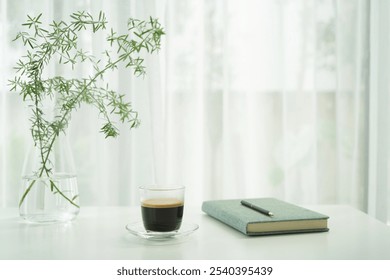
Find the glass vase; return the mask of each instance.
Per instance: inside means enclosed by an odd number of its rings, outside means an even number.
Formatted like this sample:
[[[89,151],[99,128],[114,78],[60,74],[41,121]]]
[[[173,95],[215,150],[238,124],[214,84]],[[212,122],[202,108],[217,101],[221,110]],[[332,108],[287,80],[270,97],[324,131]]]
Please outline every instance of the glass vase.
[[[76,218],[79,212],[79,196],[78,192],[77,181],[72,154],[66,134],[60,133],[55,139],[48,154],[43,153],[39,146],[33,143],[30,147],[26,156],[22,174],[22,185],[19,197],[19,208],[20,216],[24,219],[31,222],[42,223],[67,222]]]

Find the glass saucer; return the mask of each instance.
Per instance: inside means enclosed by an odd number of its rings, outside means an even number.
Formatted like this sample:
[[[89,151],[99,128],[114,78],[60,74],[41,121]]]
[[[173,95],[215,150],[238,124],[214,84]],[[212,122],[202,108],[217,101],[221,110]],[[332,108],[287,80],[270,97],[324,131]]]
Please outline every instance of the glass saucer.
[[[140,237],[149,240],[161,240],[161,241],[181,238],[187,236],[196,231],[199,227],[197,224],[190,224],[182,223],[182,224],[179,230],[175,231],[167,232],[157,232],[149,231],[145,230],[145,229],[142,222],[134,222],[136,223],[131,223],[126,225],[126,229],[132,234],[138,237]]]

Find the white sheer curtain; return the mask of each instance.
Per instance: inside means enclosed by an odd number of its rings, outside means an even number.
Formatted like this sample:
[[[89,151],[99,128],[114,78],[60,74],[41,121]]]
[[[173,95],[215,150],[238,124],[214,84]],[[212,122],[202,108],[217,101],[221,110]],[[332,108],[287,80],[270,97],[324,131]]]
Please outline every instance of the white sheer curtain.
[[[390,116],[389,112],[390,96],[390,82],[389,84],[390,61],[390,2],[386,1],[375,0],[371,2],[370,37],[371,46],[370,49],[370,69],[369,130],[369,166],[368,213],[377,218],[390,224],[390,188],[389,165],[390,155],[389,151],[390,129]]]
[[[134,205],[137,201],[137,186],[152,183],[179,183],[187,186],[187,203],[199,206],[203,200],[239,197],[272,196],[302,204],[347,204],[368,212],[384,221],[388,221],[389,183],[381,181],[386,170],[376,172],[382,163],[387,163],[387,155],[377,151],[385,151],[388,145],[384,140],[373,147],[372,136],[381,129],[372,130],[373,101],[385,106],[381,101],[384,93],[388,94],[388,84],[384,91],[374,88],[370,70],[383,62],[381,56],[373,63],[372,36],[374,27],[370,1],[325,0],[319,1],[253,1],[214,0],[208,1],[185,0],[145,1],[21,1],[1,0],[0,43],[1,72],[0,121],[0,206],[15,206],[28,129],[27,116],[19,97],[5,86],[12,73],[11,67],[23,50],[10,42],[26,15],[43,12],[46,18],[64,18],[76,10],[87,10],[96,14],[101,10],[105,11],[110,24],[118,27],[125,23],[128,17],[147,18],[151,15],[160,18],[166,32],[161,52],[156,56],[147,57],[147,75],[144,79],[134,78],[124,71],[110,78],[110,82],[118,90],[126,93],[140,115],[142,125],[132,132],[122,128],[121,137],[107,141],[99,132],[100,124],[93,109],[84,107],[73,115],[70,137],[77,167],[81,201],[83,205]],[[91,52],[96,50],[105,35],[100,38],[84,42]],[[389,36],[389,22],[380,22],[381,30]],[[389,52],[382,47],[381,52],[388,58]],[[382,33],[376,39],[383,40]]]

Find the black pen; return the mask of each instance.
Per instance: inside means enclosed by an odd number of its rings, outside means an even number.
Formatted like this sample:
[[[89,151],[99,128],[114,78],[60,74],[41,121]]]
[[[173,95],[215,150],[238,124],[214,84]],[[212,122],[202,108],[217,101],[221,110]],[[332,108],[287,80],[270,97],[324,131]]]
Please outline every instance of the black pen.
[[[272,216],[275,215],[271,212],[267,210],[253,204],[247,201],[243,200],[241,200],[241,203],[242,205],[259,212],[268,216]]]

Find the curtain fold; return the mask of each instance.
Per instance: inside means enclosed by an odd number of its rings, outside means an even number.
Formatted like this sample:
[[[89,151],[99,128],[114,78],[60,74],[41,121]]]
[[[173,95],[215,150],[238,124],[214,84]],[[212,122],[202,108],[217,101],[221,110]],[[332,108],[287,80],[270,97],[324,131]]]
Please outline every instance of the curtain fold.
[[[372,1],[371,6],[370,29],[370,84],[369,107],[369,129],[368,133],[369,137],[369,178],[367,195],[368,197],[368,213],[390,225],[390,183],[388,174],[389,172],[389,143],[390,117],[388,107],[390,99],[389,96],[390,91],[388,75],[389,71],[390,54],[389,52],[390,40],[389,31],[390,23],[389,19],[390,13],[390,3],[386,1]]]
[[[27,114],[19,97],[5,86],[12,73],[12,65],[23,50],[10,42],[27,15],[43,12],[46,19],[65,17],[75,10],[87,10],[95,14],[104,9],[111,25],[120,29],[129,17],[146,18],[153,16],[158,17],[167,31],[159,55],[146,56],[147,75],[143,78],[135,78],[125,71],[110,75],[110,83],[117,91],[124,92],[140,115],[141,125],[138,129],[130,131],[123,127],[120,138],[107,140],[99,133],[100,124],[93,109],[84,106],[74,114],[69,132],[75,156],[82,205],[137,205],[137,186],[152,183],[178,183],[187,186],[186,196],[189,204],[199,206],[203,200],[239,197],[272,196],[300,204],[349,204],[387,222],[390,213],[386,205],[390,202],[386,173],[387,157],[383,126],[388,124],[386,110],[388,87],[382,61],[388,58],[388,52],[382,44],[388,37],[389,24],[382,8],[372,9],[370,0],[279,1],[229,0],[196,1],[192,0],[142,1],[19,1],[1,0],[0,38],[1,77],[0,116],[0,206],[16,206],[19,180],[28,133]],[[106,34],[102,33],[96,38],[83,37],[83,47],[96,54]],[[374,21],[373,12],[382,15],[382,20]],[[78,75],[86,75],[90,69],[82,69]],[[54,74],[59,70],[53,65]],[[380,32],[373,36],[373,30]]]

